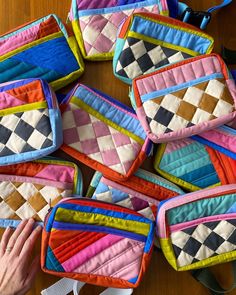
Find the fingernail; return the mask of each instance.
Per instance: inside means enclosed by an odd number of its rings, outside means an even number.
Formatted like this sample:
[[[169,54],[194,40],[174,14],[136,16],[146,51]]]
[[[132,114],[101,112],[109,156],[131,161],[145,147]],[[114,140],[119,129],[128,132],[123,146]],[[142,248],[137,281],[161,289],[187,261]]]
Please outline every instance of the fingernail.
[[[32,218],[31,218],[27,221],[31,224],[35,223],[34,222],[34,219]]]
[[[41,231],[42,229],[42,227],[38,225],[36,228],[37,231]]]

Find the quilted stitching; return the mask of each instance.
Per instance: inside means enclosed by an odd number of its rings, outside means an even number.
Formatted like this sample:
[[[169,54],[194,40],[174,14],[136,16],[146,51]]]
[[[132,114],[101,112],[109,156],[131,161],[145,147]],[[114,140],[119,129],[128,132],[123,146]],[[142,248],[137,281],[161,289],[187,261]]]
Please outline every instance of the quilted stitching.
[[[143,105],[151,131],[155,134],[158,135],[175,131],[217,118],[230,113],[234,110],[234,102],[224,79],[214,79],[207,82],[204,82],[166,95],[158,98],[147,101]]]
[[[2,181],[0,184],[0,214],[1,218],[8,219],[23,219],[32,217],[37,220],[41,220],[43,221],[50,207],[49,203],[53,206],[60,200],[64,197],[68,197],[72,192],[71,190],[65,190],[57,188],[52,186],[48,186],[30,183],[25,183],[6,181]]]
[[[0,156],[7,156],[9,155],[38,150],[49,147],[53,145],[53,141],[48,109],[41,109],[37,110],[29,111],[7,115],[0,118]]]
[[[64,143],[94,160],[124,175],[128,172],[141,149],[141,145],[131,138],[104,123],[77,106],[71,103],[68,107],[67,111],[63,114],[63,125]]]
[[[137,9],[125,10],[118,12],[106,14],[85,16],[79,18],[79,21],[83,37],[84,44],[86,53],[89,56],[97,54],[112,52],[114,51],[115,43],[118,29],[120,24],[123,19],[135,12],[158,12],[158,6],[156,5]]]

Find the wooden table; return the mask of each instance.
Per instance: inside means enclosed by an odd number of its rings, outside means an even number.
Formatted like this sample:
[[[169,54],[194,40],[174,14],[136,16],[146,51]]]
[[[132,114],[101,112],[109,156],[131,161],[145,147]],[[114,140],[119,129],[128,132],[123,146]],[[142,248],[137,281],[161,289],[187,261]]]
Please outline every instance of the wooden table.
[[[193,279],[188,272],[177,272],[172,269],[159,250],[154,250],[150,266],[139,288],[134,291],[134,294],[139,295],[200,295],[209,294],[208,291]],[[70,7],[70,0],[0,0],[0,34],[4,33],[22,24],[51,13],[55,13],[65,21]],[[85,74],[80,78],[80,82],[84,83],[97,88],[127,104],[130,105],[128,94],[128,86],[117,79],[113,76],[111,62],[85,62]],[[235,28],[236,6],[235,0],[230,6],[220,11],[213,14],[212,20],[208,27],[207,32],[215,38],[215,52],[220,53],[222,44],[229,48],[236,50],[236,32]],[[38,295],[42,289],[44,289],[57,280],[58,278],[39,272],[35,283],[32,289],[28,294],[33,295]],[[226,264],[224,265],[216,266],[214,270],[217,276],[224,287],[229,286],[231,282],[230,265]],[[194,10],[204,10],[221,1],[197,0],[186,1]],[[93,171],[89,168],[76,161],[75,161],[81,169],[84,175],[84,186],[86,190],[90,181]],[[82,289],[81,294],[94,295],[98,294],[103,289],[95,286],[87,285]],[[143,165],[152,171],[151,158]],[[56,154],[68,159],[69,157],[58,151]],[[38,253],[40,249],[40,241],[35,250]],[[236,294],[236,291],[231,291],[230,295]]]

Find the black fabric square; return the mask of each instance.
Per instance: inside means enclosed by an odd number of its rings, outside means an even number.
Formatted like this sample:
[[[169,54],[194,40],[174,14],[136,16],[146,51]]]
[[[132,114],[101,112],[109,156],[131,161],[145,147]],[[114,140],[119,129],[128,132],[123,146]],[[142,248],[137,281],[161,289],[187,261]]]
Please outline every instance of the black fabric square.
[[[49,117],[44,114],[39,121],[35,127],[36,131],[37,130],[45,136],[47,137],[51,132],[51,127],[49,119]]]
[[[202,243],[201,243],[192,237],[191,236],[183,248],[183,251],[192,256],[195,257],[195,256],[202,245]]]
[[[189,127],[195,126],[195,124],[194,124],[190,122],[189,122],[186,127],[188,128]]]
[[[181,52],[183,56],[185,59],[193,57],[192,55],[182,52]]]
[[[169,133],[174,131],[172,130],[170,130],[172,129],[167,128],[164,133]]]
[[[178,50],[170,49],[171,48],[162,47],[162,50],[166,56],[168,58],[174,55],[179,52]]]
[[[155,121],[162,124],[163,125],[167,127],[168,127],[168,126],[174,115],[175,114],[162,107],[160,107],[154,118]]]
[[[178,258],[180,254],[182,251],[182,249],[177,246],[173,244],[172,245],[176,258]]]
[[[149,42],[144,41],[143,43],[148,53],[148,51],[150,51],[155,48],[159,46],[154,44],[153,44]]]
[[[182,230],[183,232],[190,235],[191,236],[197,227],[196,225],[195,227],[187,228]]]
[[[129,45],[130,46],[131,46],[138,43],[139,41],[140,43],[140,40],[136,38],[129,37],[128,36],[127,41]]]
[[[127,78],[129,78],[125,71],[123,70],[124,69],[120,70],[117,72],[116,73],[120,76]]]
[[[233,220],[228,220],[226,221],[236,227],[236,219],[231,219]]]
[[[28,140],[34,130],[34,128],[30,125],[24,121],[22,120],[20,120],[15,129],[14,132],[15,133],[21,138],[26,141]]]
[[[53,142],[49,139],[47,138],[44,142],[42,146],[40,147],[42,148],[46,148],[52,146]]]
[[[27,143],[26,143],[23,148],[21,152],[23,153],[26,152],[35,151],[36,149],[32,147],[32,146]]]
[[[214,222],[210,222],[204,223],[205,226],[212,230],[214,230],[219,223],[218,221],[212,221]]]
[[[154,66],[154,65],[149,55],[148,54],[147,52],[146,54],[145,54],[139,58],[137,60],[138,63],[140,68],[141,68],[142,72],[144,73]]]
[[[168,59],[166,59],[168,58],[164,59],[161,61],[157,63],[159,64],[155,65],[155,68],[159,68],[163,66],[170,64],[169,63]]]
[[[8,156],[16,153],[14,153],[14,152],[6,147],[4,147],[2,151],[0,153],[1,156]]]
[[[204,242],[203,244],[209,248],[214,251],[216,251],[221,244],[226,240],[214,232],[212,232],[207,238]]]
[[[227,241],[235,245],[236,245],[236,230],[234,230],[230,237],[227,239]]]
[[[13,115],[19,118],[21,118],[24,113],[25,112],[19,112],[21,113],[16,113]]]
[[[120,56],[119,61],[122,67],[124,68],[129,65],[134,61],[135,61],[135,58],[132,51],[130,47],[129,47],[124,50],[123,51]]]
[[[12,133],[12,131],[2,125],[0,125],[0,143],[5,144],[6,144],[10,137]]]

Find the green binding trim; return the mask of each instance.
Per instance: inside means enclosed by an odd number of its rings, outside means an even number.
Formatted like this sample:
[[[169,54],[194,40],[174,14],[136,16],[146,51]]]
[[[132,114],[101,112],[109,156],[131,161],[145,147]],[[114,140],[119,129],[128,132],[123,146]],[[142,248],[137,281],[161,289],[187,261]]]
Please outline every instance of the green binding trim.
[[[209,269],[210,268],[205,268],[192,271],[191,272],[192,276],[199,282],[207,288],[209,289],[212,295],[223,294],[231,292],[235,287],[236,289],[236,261],[233,261],[232,263],[233,275],[233,282],[232,286],[228,289],[225,289],[221,287],[213,274]]]

